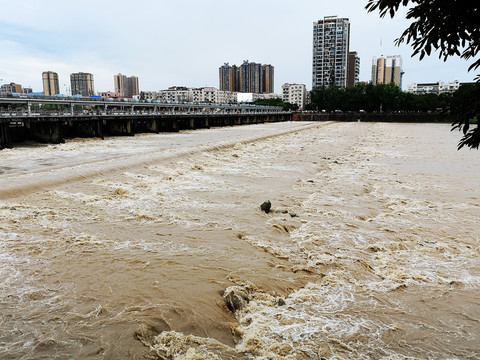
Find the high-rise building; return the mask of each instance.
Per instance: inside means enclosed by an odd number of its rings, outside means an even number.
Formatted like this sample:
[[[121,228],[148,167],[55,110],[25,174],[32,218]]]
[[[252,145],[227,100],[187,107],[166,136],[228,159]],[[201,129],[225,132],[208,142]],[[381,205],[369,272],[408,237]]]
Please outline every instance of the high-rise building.
[[[43,90],[44,94],[45,95],[52,96],[60,93],[58,74],[56,72],[48,71],[47,71],[42,73]]]
[[[71,87],[72,95],[81,95],[87,97],[94,95],[94,79],[92,74],[80,72],[81,73],[73,73],[70,75]]]
[[[239,73],[238,69],[236,65],[230,66],[229,63],[224,63],[224,65],[219,68],[219,81],[220,85],[219,87],[221,91],[239,91]]]
[[[271,65],[263,65],[259,63],[251,62],[245,60],[239,68],[235,65],[231,66],[227,63],[219,68],[219,76],[220,90],[225,91],[231,91],[249,93],[274,93],[274,67]]]
[[[347,67],[349,47],[350,25],[348,18],[338,18],[335,16],[330,16],[313,23],[313,59],[312,84],[313,88],[317,87],[333,85],[344,87],[347,85]]]
[[[126,76],[119,73],[118,75],[114,75],[114,85],[115,93],[119,94],[120,97],[126,96],[125,95],[126,92],[125,89],[127,78]]]
[[[134,76],[130,76],[132,77],[127,77],[126,86],[126,93],[125,95],[129,98],[133,98],[131,97],[135,96],[139,95],[139,84],[138,77]]]
[[[262,84],[261,93],[273,93],[274,91],[274,67],[271,65],[262,65]]]
[[[348,68],[347,75],[347,87],[356,85],[359,81],[360,65],[360,59],[356,51],[351,51],[348,55],[348,59],[347,64]]]
[[[402,60],[400,54],[395,56],[379,57],[373,57],[372,62],[372,78],[371,80],[374,85],[380,84],[384,84],[393,83],[401,87],[402,85],[402,77],[403,73],[402,68]]]
[[[114,75],[114,83],[115,91],[120,97],[124,97],[131,98],[134,96],[139,95],[139,86],[138,77],[134,76],[128,77],[119,73],[118,75]]]
[[[261,93],[261,68],[262,68],[260,63],[250,62],[246,59],[240,67],[240,91],[246,93]]]

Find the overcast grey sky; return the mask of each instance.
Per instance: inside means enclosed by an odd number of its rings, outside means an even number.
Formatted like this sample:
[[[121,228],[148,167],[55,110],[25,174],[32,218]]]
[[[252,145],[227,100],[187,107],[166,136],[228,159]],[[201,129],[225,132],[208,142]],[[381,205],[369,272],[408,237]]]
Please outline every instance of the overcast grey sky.
[[[114,90],[113,75],[119,73],[138,76],[141,90],[159,90],[175,85],[192,87],[213,86],[218,88],[218,68],[225,62],[239,65],[245,60],[274,65],[275,69],[275,91],[280,92],[282,83],[303,83],[311,90],[313,22],[331,15],[349,18],[351,26],[350,49],[358,52],[361,59],[360,81],[370,81],[372,56],[403,55],[404,85],[415,82],[451,81],[455,79],[462,81],[472,81],[476,74],[466,72],[470,63],[453,58],[444,63],[436,54],[421,61],[411,57],[410,45],[394,46],[394,41],[409,24],[404,17],[380,19],[377,13],[368,14],[364,8],[367,0],[338,0],[334,1],[316,0],[247,0],[241,1],[199,0],[118,0],[109,2],[88,0],[76,1],[38,0],[0,1],[0,75],[1,83],[14,82],[33,87],[35,91],[42,91],[41,72],[49,70],[59,73],[61,92],[69,85],[69,74],[75,72],[89,72],[94,75],[96,91]]]

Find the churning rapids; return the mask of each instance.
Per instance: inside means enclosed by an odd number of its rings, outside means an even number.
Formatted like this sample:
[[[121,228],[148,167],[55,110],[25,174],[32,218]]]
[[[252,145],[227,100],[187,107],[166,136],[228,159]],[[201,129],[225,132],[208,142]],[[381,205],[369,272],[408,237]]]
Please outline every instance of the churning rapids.
[[[28,145],[0,151],[0,359],[480,359],[480,152],[455,149],[460,133],[451,133],[447,124],[327,123],[291,122],[98,140],[75,140],[59,145]],[[235,313],[229,310],[224,300],[225,290],[244,295]],[[268,199],[273,204],[270,213],[260,211],[260,204]]]

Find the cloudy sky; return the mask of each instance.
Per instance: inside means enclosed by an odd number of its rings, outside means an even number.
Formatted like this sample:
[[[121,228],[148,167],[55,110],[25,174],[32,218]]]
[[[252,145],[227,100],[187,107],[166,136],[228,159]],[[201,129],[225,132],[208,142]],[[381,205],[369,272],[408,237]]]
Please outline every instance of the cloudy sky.
[[[367,0],[245,0],[241,1],[215,0],[119,0],[113,1],[69,0],[0,0],[0,84],[14,82],[33,87],[34,91],[42,91],[41,72],[49,70],[59,73],[61,92],[68,92],[70,72],[88,72],[94,75],[96,92],[114,90],[113,75],[119,73],[138,76],[141,90],[159,90],[175,85],[192,87],[213,86],[218,88],[218,68],[225,62],[239,65],[245,60],[274,65],[275,69],[275,91],[280,92],[282,83],[304,83],[311,89],[313,22],[331,15],[349,18],[351,26],[350,49],[358,52],[361,59],[360,81],[370,81],[372,56],[403,55],[404,87],[412,82],[459,81],[472,81],[476,74],[466,72],[469,64],[463,60],[453,58],[445,63],[435,55],[420,62],[417,58],[411,58],[411,49],[407,44],[396,48],[394,41],[408,25],[403,14],[393,19],[380,19],[377,13],[368,14],[364,9]]]

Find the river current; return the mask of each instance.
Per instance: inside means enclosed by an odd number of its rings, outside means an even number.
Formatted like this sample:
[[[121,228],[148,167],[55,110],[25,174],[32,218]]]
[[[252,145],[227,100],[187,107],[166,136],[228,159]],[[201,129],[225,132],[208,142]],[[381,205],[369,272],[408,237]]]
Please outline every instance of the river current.
[[[0,359],[480,359],[480,152],[472,150],[455,150],[460,134],[445,124],[341,123],[288,122],[106,139],[75,139],[59,145],[28,144],[0,151]],[[223,296],[227,288],[249,299],[234,313],[227,308]],[[261,212],[259,205],[268,199],[272,205],[270,213]]]

